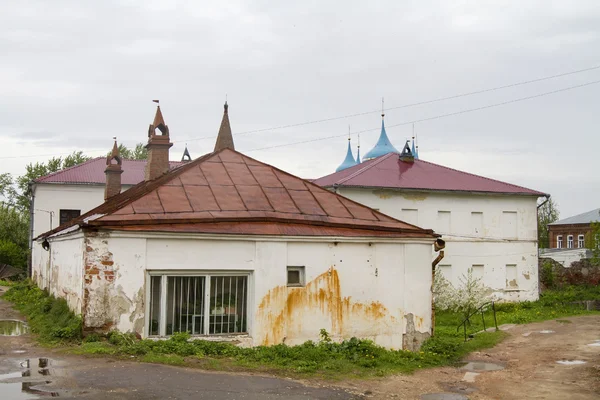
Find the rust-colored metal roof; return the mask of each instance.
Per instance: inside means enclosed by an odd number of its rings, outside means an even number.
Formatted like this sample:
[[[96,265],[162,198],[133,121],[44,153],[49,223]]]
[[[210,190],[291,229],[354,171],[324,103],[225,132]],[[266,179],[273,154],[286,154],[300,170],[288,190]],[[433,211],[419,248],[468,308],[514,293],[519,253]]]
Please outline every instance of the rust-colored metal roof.
[[[400,161],[398,154],[390,153],[385,155],[332,174],[311,181],[321,187],[360,187],[422,190],[474,192],[539,196],[546,196],[544,193],[519,186],[480,176],[460,171],[418,159],[413,162]]]
[[[219,152],[211,153],[185,164],[154,180],[143,182],[116,196],[77,219],[42,235],[44,237],[61,231],[73,225],[105,226],[117,229],[155,231],[176,231],[216,233],[280,235],[332,236],[336,235],[353,236],[424,237],[432,238],[437,236],[430,230],[426,230],[395,219],[268,165],[255,160],[227,147]]]
[[[46,175],[35,180],[36,183],[67,184],[106,184],[106,178],[105,172],[106,166],[106,157],[97,157],[69,168]],[[144,180],[146,160],[128,160],[124,159],[122,162],[123,175],[122,173],[122,185],[135,185]],[[181,164],[181,162],[170,162],[171,169]]]

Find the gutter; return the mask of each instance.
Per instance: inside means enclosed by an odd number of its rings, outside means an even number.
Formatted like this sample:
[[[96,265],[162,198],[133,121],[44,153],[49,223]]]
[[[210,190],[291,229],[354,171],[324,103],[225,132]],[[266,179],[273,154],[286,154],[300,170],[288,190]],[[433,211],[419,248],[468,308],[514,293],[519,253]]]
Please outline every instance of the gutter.
[[[432,299],[431,308],[432,312],[431,323],[431,336],[433,337],[435,333],[435,305],[433,297],[433,284],[435,277],[435,271],[436,267],[439,263],[444,257],[445,240],[438,238],[434,244],[434,248],[435,252],[439,252],[438,256],[434,260],[432,263],[432,290],[431,288],[432,295]]]

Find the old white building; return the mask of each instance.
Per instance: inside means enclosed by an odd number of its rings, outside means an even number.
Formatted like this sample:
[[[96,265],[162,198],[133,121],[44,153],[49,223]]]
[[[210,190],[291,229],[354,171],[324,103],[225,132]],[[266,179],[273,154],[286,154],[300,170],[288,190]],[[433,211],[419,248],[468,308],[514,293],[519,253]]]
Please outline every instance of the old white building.
[[[314,183],[394,217],[415,225],[432,228],[446,240],[445,257],[439,265],[440,270],[455,286],[471,269],[474,276],[482,278],[483,282],[497,298],[515,301],[538,299],[537,199],[547,194],[533,190],[456,170],[418,159],[418,150],[407,142],[402,152],[395,149],[388,138],[382,121],[381,135],[375,147],[365,155],[363,162],[353,159],[350,146],[345,160],[336,173],[314,180]]]
[[[79,217],[37,237],[34,247],[33,277],[39,285],[66,299],[70,307],[82,316],[85,329],[113,329],[135,332],[144,337],[164,337],[181,330],[207,338],[234,339],[246,345],[296,344],[309,340],[318,340],[320,329],[326,329],[335,340],[353,337],[369,338],[386,347],[416,349],[431,332],[431,283],[432,245],[438,237],[433,232],[402,222],[234,151],[226,106],[215,151],[168,171],[169,131],[159,111],[149,131],[149,161],[146,167],[144,181],[119,194],[122,162],[115,150],[106,163],[107,201]]]

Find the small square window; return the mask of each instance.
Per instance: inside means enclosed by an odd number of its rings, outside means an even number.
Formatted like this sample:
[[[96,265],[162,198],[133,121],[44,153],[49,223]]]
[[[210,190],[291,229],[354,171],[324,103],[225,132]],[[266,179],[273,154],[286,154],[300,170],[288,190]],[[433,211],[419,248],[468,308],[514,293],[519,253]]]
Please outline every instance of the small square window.
[[[302,266],[287,266],[287,286],[295,287],[304,286],[305,282],[305,268]]]

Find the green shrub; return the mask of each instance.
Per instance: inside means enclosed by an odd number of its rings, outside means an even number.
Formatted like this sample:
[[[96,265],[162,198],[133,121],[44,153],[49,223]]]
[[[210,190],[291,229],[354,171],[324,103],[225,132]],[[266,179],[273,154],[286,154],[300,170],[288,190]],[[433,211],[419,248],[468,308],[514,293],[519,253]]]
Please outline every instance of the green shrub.
[[[82,323],[81,318],[75,315],[69,308],[66,300],[57,298],[40,289],[30,281],[25,281],[14,284],[4,296],[4,298],[14,303],[16,308],[25,314],[32,332],[38,334],[41,342],[61,342],[80,341],[82,334]]]

